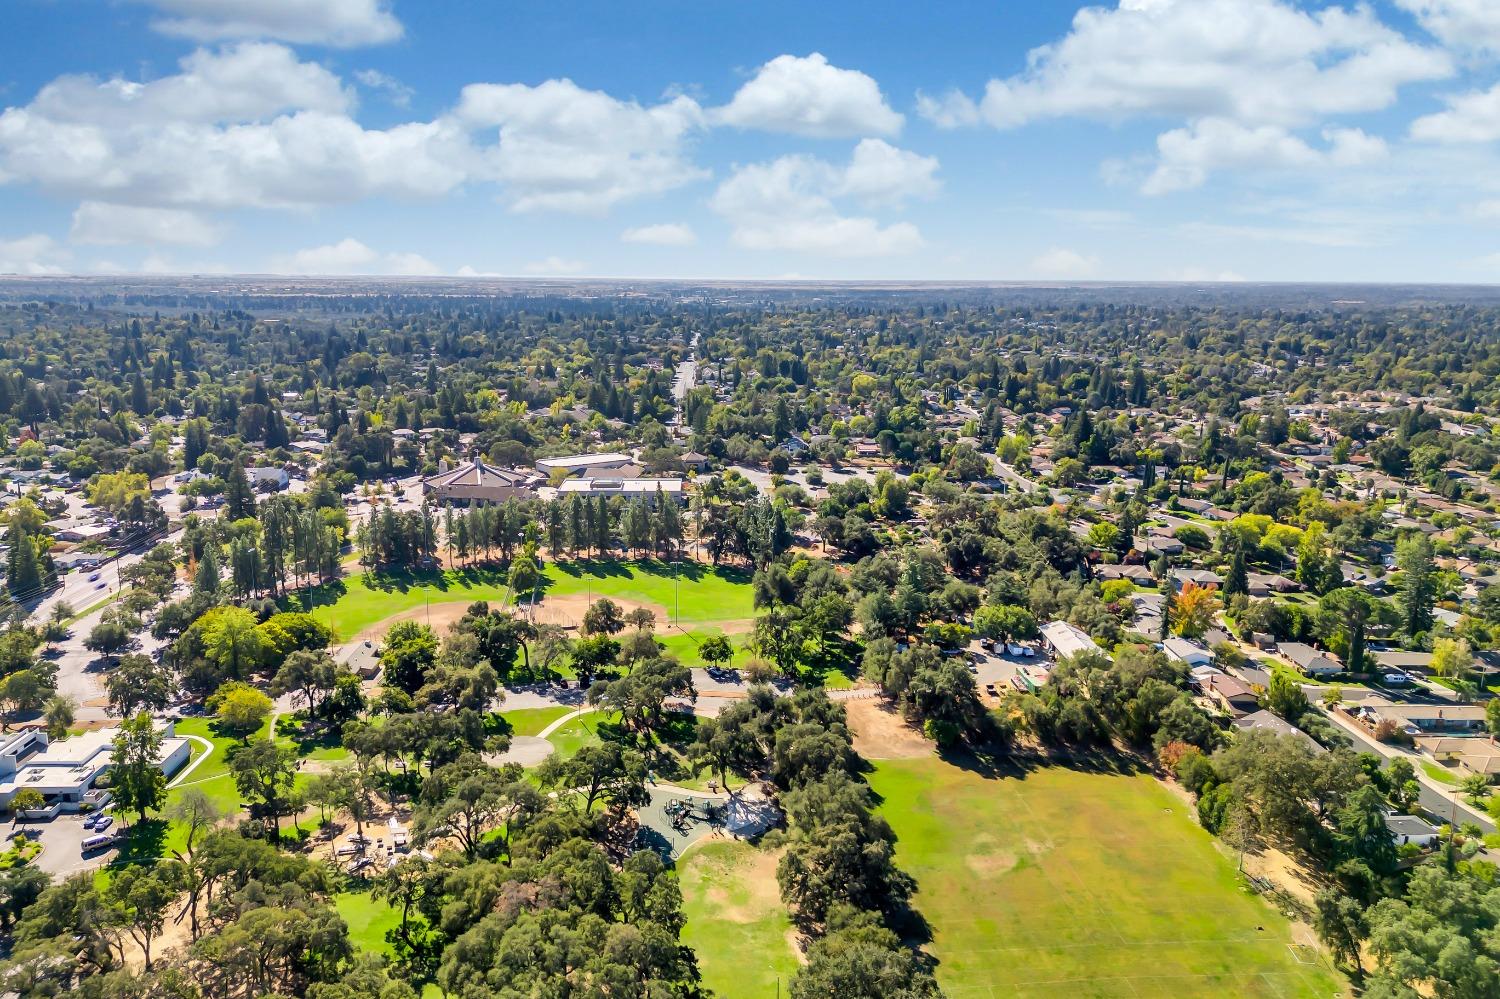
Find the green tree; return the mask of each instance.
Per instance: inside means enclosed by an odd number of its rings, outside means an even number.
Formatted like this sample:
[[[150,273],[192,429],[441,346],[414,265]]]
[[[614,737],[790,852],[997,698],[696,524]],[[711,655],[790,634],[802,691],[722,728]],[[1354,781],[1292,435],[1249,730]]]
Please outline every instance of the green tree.
[[[241,681],[228,681],[220,686],[205,702],[206,706],[216,714],[219,726],[225,733],[240,737],[244,743],[263,727],[273,710],[273,703],[269,697],[255,688]]]
[[[414,621],[403,621],[391,626],[379,658],[383,669],[383,683],[401,690],[410,695],[416,693],[426,682],[427,674],[436,662],[439,648],[437,634],[429,627]]]
[[[147,811],[160,808],[165,798],[166,779],[159,766],[163,738],[147,712],[142,711],[133,718],[122,721],[112,746],[110,780],[112,791],[119,808],[137,813],[141,821],[145,821]]]
[[[1431,629],[1433,621],[1433,609],[1436,597],[1436,574],[1432,544],[1425,536],[1420,533],[1398,545],[1396,559],[1401,575],[1397,585],[1396,601],[1401,613],[1401,625],[1409,637],[1423,634]]]
[[[295,747],[281,747],[270,739],[259,739],[244,745],[230,760],[230,769],[239,793],[253,802],[259,802],[271,820],[273,841],[280,840],[280,817],[284,814],[286,803],[293,791],[297,772],[298,756]]]
[[[1289,668],[1278,666],[1272,672],[1266,692],[1266,706],[1277,715],[1294,724],[1306,714],[1309,709],[1309,703],[1301,684],[1301,677]]]

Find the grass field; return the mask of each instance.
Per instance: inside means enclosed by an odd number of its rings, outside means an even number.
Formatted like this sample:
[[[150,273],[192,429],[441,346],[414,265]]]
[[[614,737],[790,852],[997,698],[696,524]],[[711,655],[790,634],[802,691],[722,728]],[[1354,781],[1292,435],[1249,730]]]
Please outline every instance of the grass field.
[[[1025,776],[982,774],[933,758],[878,762],[869,780],[884,802],[881,810],[898,835],[896,860],[919,884],[914,906],[929,923],[939,982],[953,999],[1032,997],[1332,996],[1345,986],[1321,957],[1306,965],[1292,952],[1291,925],[1275,910],[1241,886],[1234,865],[1186,815],[1188,806],[1148,777],[1089,772],[1057,766],[1038,769]]]
[[[799,965],[790,941],[792,927],[775,880],[775,856],[743,842],[712,842],[696,846],[678,863],[686,924],[681,938],[697,953],[704,986],[725,999],[762,999],[776,995],[778,980],[783,996]]]
[[[683,563],[675,569],[671,564],[655,561],[596,560],[545,564],[544,594],[563,596],[589,595],[661,605],[670,614],[680,612],[680,622],[688,626],[747,618],[754,615],[748,574],[729,570],[715,570],[697,563]],[[496,568],[473,568],[447,571],[374,573],[355,572],[338,582],[301,592],[300,599],[317,618],[330,626],[338,639],[345,641],[391,616],[426,604],[480,601],[503,602],[507,595],[506,572]]]
[[[388,956],[393,950],[385,937],[387,930],[396,928],[400,922],[399,910],[391,906],[383,899],[375,899],[368,890],[358,892],[345,892],[334,896],[335,907],[349,928],[349,939],[355,950]]]

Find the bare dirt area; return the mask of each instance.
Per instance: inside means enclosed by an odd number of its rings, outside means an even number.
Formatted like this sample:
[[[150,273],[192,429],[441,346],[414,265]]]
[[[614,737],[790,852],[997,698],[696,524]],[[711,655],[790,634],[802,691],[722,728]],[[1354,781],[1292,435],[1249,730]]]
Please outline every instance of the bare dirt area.
[[[853,740],[853,749],[865,759],[902,759],[927,757],[934,752],[935,745],[907,722],[896,710],[881,698],[851,700],[844,703]]]
[[[557,625],[566,628],[580,628],[584,614],[592,604],[586,594],[569,594],[567,595],[547,596],[536,606],[536,619],[538,623]],[[656,616],[658,627],[664,627],[669,618],[668,610],[660,604],[610,597],[609,599],[621,609],[622,614],[628,614],[632,611],[641,608],[648,609]]]
[[[783,850],[757,850],[746,854],[744,862],[736,873],[739,882],[736,887],[745,889],[743,893],[731,892],[728,888],[717,886],[709,889],[707,896],[719,917],[731,922],[749,924],[763,919],[766,913],[783,906],[776,871]]]

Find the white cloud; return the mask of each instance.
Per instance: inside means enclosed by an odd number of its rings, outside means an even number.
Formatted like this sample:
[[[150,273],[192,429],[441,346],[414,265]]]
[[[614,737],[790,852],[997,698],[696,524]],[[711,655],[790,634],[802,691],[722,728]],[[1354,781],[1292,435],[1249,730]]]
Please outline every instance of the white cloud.
[[[42,234],[33,234],[9,240],[0,240],[0,274],[41,275],[59,274],[64,272],[64,266],[71,256],[49,236]]]
[[[1097,257],[1084,255],[1070,249],[1054,247],[1041,254],[1030,263],[1029,270],[1036,277],[1047,279],[1084,279],[1098,274],[1099,263]]]
[[[1364,3],[1349,7],[1278,0],[1119,0],[1118,7],[1088,6],[1077,12],[1065,37],[1030,51],[1024,72],[990,82],[979,100],[959,92],[918,96],[918,113],[944,128],[985,123],[1001,129],[1067,116],[1117,122],[1137,117],[1182,119],[1184,125],[1159,137],[1160,162],[1142,185],[1156,193],[1196,186],[1215,168],[1253,169],[1259,155],[1273,168],[1355,165],[1383,156],[1384,143],[1356,130],[1327,128],[1328,117],[1389,109],[1404,85],[1450,77],[1455,69],[1453,58],[1440,48],[1415,43],[1387,25]],[[1141,182],[1129,156],[1105,163],[1105,177],[1112,182]],[[1297,130],[1321,130],[1329,148],[1319,149]]]
[[[822,54],[815,52],[806,57],[783,54],[761,66],[756,75],[737,91],[730,103],[712,112],[715,122],[742,128],[820,138],[849,138],[874,135],[894,135],[900,131],[904,118],[888,105],[876,81],[863,72],[832,66]]]
[[[937,161],[905,153],[877,140],[868,140],[886,148],[867,147],[862,157],[858,149],[848,166],[842,168],[810,156],[785,156],[770,162],[737,167],[715,192],[710,206],[733,225],[732,240],[741,247],[758,250],[791,250],[846,257],[879,256],[911,252],[925,245],[917,227],[905,221],[886,225],[871,217],[850,217],[840,212],[834,198],[852,197],[866,203],[892,204],[910,196],[932,192]]]
[[[354,77],[359,83],[368,88],[384,94],[389,103],[398,108],[409,108],[414,93],[413,89],[394,77],[376,69],[363,69],[355,72]]]
[[[1004,128],[1062,115],[1114,119],[1145,114],[1226,118],[1251,124],[1309,125],[1326,115],[1378,110],[1391,106],[1403,84],[1448,77],[1453,71],[1452,59],[1440,50],[1415,44],[1382,23],[1368,7],[1327,7],[1311,12],[1283,0],[1120,0],[1119,8],[1085,7],[1075,15],[1070,33],[1059,41],[1030,51],[1027,71],[1009,78],[991,80],[971,115],[961,95],[926,99],[922,105],[928,115],[945,124],[961,124],[970,116]]]
[[[346,114],[350,99],[337,77],[276,45],[248,44],[214,52],[198,51],[183,60],[183,73],[144,84],[66,76],[43,88],[33,103],[0,112],[0,183],[30,183],[54,194],[116,204],[195,209],[304,206],[349,202],[376,195],[431,196],[451,191],[466,178],[465,164],[472,158],[467,134],[447,120],[402,124],[386,130],[366,130]]]
[[[1421,117],[1414,121],[1410,130],[1412,138],[1423,141],[1447,143],[1486,143],[1500,139],[1500,83],[1487,90],[1453,95],[1446,98],[1447,110]]]
[[[299,250],[289,256],[273,258],[271,269],[276,273],[331,276],[344,275],[409,275],[426,276],[440,274],[442,270],[422,256],[412,253],[382,253],[353,238],[346,238],[336,243]]]
[[[545,276],[558,276],[579,274],[586,269],[586,265],[580,261],[561,258],[557,256],[549,256],[542,260],[531,262],[524,265],[523,269],[526,274]]]
[[[252,38],[272,39],[301,44],[322,44],[337,47],[353,47],[391,42],[403,36],[402,24],[390,13],[390,0],[138,0],[156,9],[162,16],[152,23],[161,32],[200,41]]]
[[[689,225],[673,223],[663,223],[630,228],[623,231],[620,238],[623,242],[636,244],[675,247],[691,246],[697,242],[696,234]]]
[[[197,213],[184,210],[117,205],[85,200],[74,212],[70,237],[74,243],[98,245],[116,245],[140,243],[213,246],[222,239],[222,229]]]
[[[941,186],[935,175],[940,163],[935,157],[924,156],[895,147],[880,139],[864,139],[856,146],[850,163],[844,173],[836,193],[849,195],[870,206],[897,205],[909,199],[934,196]]]
[[[567,79],[547,81],[535,87],[518,84],[475,84],[465,87],[452,119],[471,131],[498,129],[498,143],[481,150],[480,175],[505,184],[511,206],[518,211],[541,209],[598,213],[624,200],[661,193],[708,175],[685,158],[685,137],[703,124],[702,110],[694,100],[682,95],[650,107],[581,88]]]
[[[1453,48],[1469,51],[1494,52],[1500,51],[1500,6],[1492,0],[1395,0],[1396,4],[1415,15],[1419,21],[1432,35]]]
[[[1203,119],[1186,128],[1173,130],[1158,137],[1159,163],[1140,188],[1144,194],[1160,194],[1201,186],[1211,171],[1226,169],[1306,169],[1330,166],[1356,167],[1385,158],[1388,150],[1383,140],[1356,129],[1324,129],[1325,148],[1316,148],[1281,127],[1267,125],[1250,127],[1222,119]]]

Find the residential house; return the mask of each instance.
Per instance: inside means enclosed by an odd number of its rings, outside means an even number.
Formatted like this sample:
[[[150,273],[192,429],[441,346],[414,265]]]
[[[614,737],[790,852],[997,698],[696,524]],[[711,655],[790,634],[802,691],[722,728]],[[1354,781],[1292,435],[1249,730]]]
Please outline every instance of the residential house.
[[[1343,665],[1323,652],[1303,643],[1287,642],[1279,644],[1278,651],[1293,662],[1306,676],[1324,676],[1343,672]]]
[[[1188,638],[1174,636],[1166,639],[1162,644],[1162,648],[1168,659],[1184,663],[1191,668],[1213,664],[1214,656],[1209,650]]]
[[[1233,724],[1241,730],[1267,730],[1282,735],[1292,736],[1304,741],[1317,753],[1322,753],[1327,751],[1305,732],[1268,710],[1261,709],[1236,719]]]
[[[1486,713],[1482,706],[1472,705],[1394,703],[1383,697],[1371,697],[1363,700],[1351,710],[1353,714],[1373,727],[1383,721],[1394,722],[1410,735],[1480,733],[1485,729]]]
[[[1234,677],[1224,674],[1207,677],[1204,694],[1223,710],[1238,719],[1261,709],[1258,700],[1251,687]]]
[[[243,469],[253,489],[257,491],[280,491],[288,488],[290,481],[289,473],[283,468],[275,467],[252,467]]]
[[[1200,587],[1220,587],[1223,582],[1223,577],[1216,573],[1209,570],[1185,568],[1172,569],[1169,575],[1175,589],[1180,590],[1188,583],[1192,583]]]
[[[1435,826],[1416,816],[1387,813],[1383,819],[1397,846],[1413,844],[1426,848],[1437,844],[1441,831]]]

